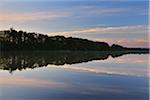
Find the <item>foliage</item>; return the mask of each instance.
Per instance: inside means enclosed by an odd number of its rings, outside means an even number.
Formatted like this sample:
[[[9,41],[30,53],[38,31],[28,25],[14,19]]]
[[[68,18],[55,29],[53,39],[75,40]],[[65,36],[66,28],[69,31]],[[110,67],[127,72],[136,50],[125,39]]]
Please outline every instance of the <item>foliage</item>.
[[[85,51],[89,50],[88,51],[92,50],[97,51],[104,51],[109,50],[109,45],[107,43],[103,42],[96,42],[85,39],[75,38],[69,37],[67,38],[63,36],[49,36],[41,34],[35,33],[34,32],[32,33],[29,32],[29,33],[21,31],[17,31],[13,29],[10,29],[5,31],[5,36],[4,38],[0,40],[1,42],[1,50],[12,51],[21,50],[19,51],[23,51],[40,50],[38,51],[45,50],[71,50],[80,51],[78,50]]]

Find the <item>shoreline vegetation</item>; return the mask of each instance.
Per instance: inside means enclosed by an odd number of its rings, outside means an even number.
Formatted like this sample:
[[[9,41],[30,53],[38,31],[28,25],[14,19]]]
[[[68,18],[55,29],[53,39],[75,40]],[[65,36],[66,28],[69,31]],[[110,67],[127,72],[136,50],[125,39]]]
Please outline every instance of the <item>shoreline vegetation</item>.
[[[35,33],[29,33],[21,31],[17,31],[13,29],[9,29],[11,30],[0,31],[0,45],[1,49],[0,54],[0,70],[8,70],[10,73],[14,71],[19,70],[32,69],[41,67],[45,67],[49,65],[58,65],[56,66],[67,64],[72,64],[83,63],[95,60],[105,60],[110,56],[113,58],[119,57],[128,54],[145,54],[149,53],[149,48],[129,48],[114,44],[110,47],[109,44],[105,42],[98,42],[85,39],[69,37],[59,36],[49,36],[41,34]]]
[[[0,38],[1,52],[16,51],[53,51],[105,51],[109,52],[116,51],[135,52],[135,53],[138,52],[149,53],[149,48],[130,48],[124,47],[120,45],[116,44],[114,44],[111,46],[109,46],[109,44],[105,42],[99,42],[93,41],[86,39],[77,38],[60,36],[51,36],[40,34],[33,32],[27,32],[29,33],[19,30],[21,31],[17,31],[11,28],[12,29],[8,30],[0,31]]]

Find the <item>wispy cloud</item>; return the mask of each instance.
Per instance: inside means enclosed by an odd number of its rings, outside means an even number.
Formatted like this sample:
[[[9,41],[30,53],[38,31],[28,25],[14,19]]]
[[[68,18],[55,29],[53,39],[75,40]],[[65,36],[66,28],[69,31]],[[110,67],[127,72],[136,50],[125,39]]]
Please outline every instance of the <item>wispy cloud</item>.
[[[141,38],[133,38],[135,39],[131,38],[133,39],[125,38],[97,38],[96,41],[105,41],[109,43],[110,44],[115,44],[113,43],[118,44],[129,47],[148,47],[149,45],[149,40]]]
[[[148,27],[144,25],[135,25],[133,26],[122,26],[108,27],[103,27],[89,28],[82,29],[71,31],[57,32],[49,32],[50,35],[67,35],[65,36],[69,35],[78,34],[85,33],[89,33],[93,34],[91,33],[106,34],[114,34],[112,33],[119,34],[124,34],[128,33],[126,34],[139,33],[148,33]]]
[[[21,22],[27,21],[42,20],[53,20],[59,18],[61,18],[69,16],[69,13],[65,12],[57,12],[51,11],[48,11],[44,12],[3,12],[0,16],[0,21],[8,21],[6,22],[10,21]]]
[[[107,8],[105,7],[94,6],[88,5],[82,5],[84,6],[80,6],[75,9],[77,10],[79,14],[78,17],[79,17],[91,16],[100,15],[99,17],[111,15],[118,14],[130,11],[128,8],[122,8],[108,7]]]
[[[109,9],[104,8],[102,9],[98,9],[94,7],[95,8],[86,9],[88,8],[84,9],[86,8],[82,8],[78,7],[80,8],[76,8],[69,10],[60,10],[58,11],[54,9],[55,10],[49,11],[45,11],[37,12],[39,11],[33,12],[17,12],[11,11],[1,12],[0,19],[0,21],[13,21],[22,22],[26,21],[41,20],[53,20],[58,18],[69,17],[74,18],[81,17],[90,16],[94,14],[94,15],[101,14],[109,14],[117,12],[119,12],[122,10],[120,9],[113,8]]]
[[[110,6],[106,6],[108,7],[103,6],[89,5],[83,5],[76,8],[76,9],[78,12],[79,13],[78,17],[93,16],[105,17],[109,16],[120,15],[118,16],[123,15],[129,15],[133,14],[134,15],[139,15],[137,16],[142,15],[148,15],[148,9],[137,7],[131,6],[133,7],[129,6],[131,7],[121,7],[115,6],[117,7],[113,6],[114,7]]]
[[[57,35],[72,36],[76,36],[81,35],[79,36],[86,35],[86,38],[88,38],[88,35],[91,40],[90,36],[92,36],[90,35],[94,36],[93,40],[98,41],[105,41],[109,43],[110,44],[116,43],[122,45],[130,47],[148,47],[149,42],[148,39],[141,37],[136,38],[135,39],[137,33],[137,35],[139,34],[143,34],[144,36],[144,34],[148,36],[148,33],[149,27],[145,25],[135,25],[131,26],[116,26],[112,27],[108,26],[109,27],[105,26],[103,27],[90,28],[80,29],[71,31],[55,32],[50,32],[47,34],[52,35]],[[116,38],[107,38],[103,37],[107,34],[108,35],[115,34],[116,36]],[[124,37],[123,38],[124,34],[129,35],[129,36],[134,33],[135,37],[131,38]],[[100,38],[100,34],[101,36],[102,34],[103,38]],[[119,36],[123,35],[122,36],[122,37]],[[99,37],[95,37],[98,36],[99,36]]]
[[[97,15],[106,16],[116,14],[122,13],[128,11],[130,11],[126,8],[117,8],[111,7],[107,8],[103,8],[96,6],[89,6],[85,5],[87,6],[79,6],[68,9],[56,9],[52,8],[51,10],[41,11],[35,11],[29,12],[25,11],[24,13],[24,11],[20,12],[14,11],[9,10],[4,12],[1,12],[0,19],[0,21],[13,21],[22,22],[26,21],[41,20],[51,20],[59,18],[63,18],[66,17],[74,19],[75,18],[86,17],[99,16]]]

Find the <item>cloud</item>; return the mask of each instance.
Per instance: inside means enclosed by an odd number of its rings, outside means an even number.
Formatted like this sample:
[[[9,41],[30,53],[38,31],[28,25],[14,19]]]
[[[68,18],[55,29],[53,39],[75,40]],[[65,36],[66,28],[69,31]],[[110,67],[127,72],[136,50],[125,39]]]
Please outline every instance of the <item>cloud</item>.
[[[100,26],[93,28],[88,28],[75,30],[71,31],[55,32],[50,32],[47,34],[52,35],[56,35],[73,36],[79,36],[80,34],[80,38],[82,35],[82,39],[85,35],[87,39],[88,38],[93,40],[96,41],[104,41],[110,43],[108,44],[112,44],[114,43],[130,47],[148,47],[149,42],[147,37],[143,38],[144,37],[140,37],[136,38],[136,36],[137,35],[141,34],[142,36],[144,35],[148,36],[148,32],[150,28],[148,26],[144,25],[134,25],[132,26],[112,26],[114,27],[106,26]],[[127,37],[125,38],[122,36],[126,35],[124,34],[131,36],[129,35],[134,34],[135,36],[135,37],[131,38],[127,38]],[[111,35],[115,35],[117,37],[109,38],[105,38],[105,36],[107,33],[107,36],[113,34]],[[103,36],[103,38],[99,38],[101,36]],[[93,37],[95,38],[91,38],[91,36]],[[99,37],[95,37],[98,36],[99,36]],[[120,37],[121,35],[122,37]]]
[[[103,6],[89,5],[84,5],[77,7],[78,13],[79,13],[77,17],[81,18],[80,17],[92,16],[105,17],[110,16],[114,16],[119,15],[117,16],[124,15],[122,16],[127,15],[136,15],[138,16],[143,15],[141,16],[146,15],[147,17],[148,13],[148,8],[143,8],[131,6],[127,7],[125,7],[121,6],[123,7],[112,6],[114,7],[110,6],[106,6],[108,7]]]
[[[110,44],[115,44],[113,43],[118,44],[129,47],[148,47],[149,45],[149,40],[141,38],[127,39],[129,38],[99,38],[95,40],[98,41],[105,41],[109,43]]]
[[[71,31],[56,32],[49,32],[50,35],[64,35],[68,36],[69,35],[80,34],[85,33],[89,33],[93,34],[91,33],[106,34],[125,34],[140,33],[148,33],[148,27],[144,25],[136,25],[132,26],[122,26],[108,27],[102,27],[88,28],[82,29]]]
[[[22,22],[27,21],[42,20],[46,20],[44,19],[49,20],[53,20],[59,18],[61,18],[69,16],[69,13],[65,12],[59,12],[55,11],[57,12],[49,11],[45,11],[47,12],[2,12],[0,16],[0,21],[9,21]]]
[[[23,12],[9,11],[1,12],[0,19],[0,21],[13,21],[22,22],[26,21],[41,20],[53,20],[59,18],[70,17],[72,18],[79,17],[78,14],[84,17],[85,15],[96,14],[109,13],[109,14],[113,12],[117,12],[120,10],[118,9],[113,8],[109,9],[105,9],[107,8],[102,9],[98,9],[94,7],[92,9],[88,9],[89,11],[83,7],[79,8],[81,7],[79,7],[69,10],[63,10],[65,9],[59,10],[53,9],[49,11],[45,11],[37,12],[39,11],[29,12]]]
[[[116,8],[112,7],[106,8],[102,8],[98,6],[94,6],[82,5],[84,6],[79,6],[73,7],[69,9],[63,9],[63,8],[60,10],[52,8],[51,10],[43,11],[34,11],[26,12],[28,11],[24,12],[25,11],[19,12],[15,11],[7,10],[4,12],[0,12],[1,13],[0,17],[0,21],[13,21],[22,22],[26,21],[41,20],[45,19],[47,20],[51,20],[59,18],[63,18],[66,17],[74,19],[75,18],[85,17],[89,17],[101,15],[102,16],[106,16],[114,14],[120,14],[118,13],[129,11],[127,8]]]
[[[76,8],[76,9],[78,12],[79,13],[78,16],[79,17],[91,16],[100,15],[99,17],[113,15],[122,13],[130,11],[128,8],[122,8],[108,7],[107,8],[105,7],[96,6],[88,5],[83,5]]]

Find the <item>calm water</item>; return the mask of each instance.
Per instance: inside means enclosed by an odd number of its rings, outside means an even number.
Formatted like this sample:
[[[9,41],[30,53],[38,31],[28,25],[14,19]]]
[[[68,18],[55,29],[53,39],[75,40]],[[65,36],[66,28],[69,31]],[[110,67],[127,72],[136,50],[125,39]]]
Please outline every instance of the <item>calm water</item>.
[[[109,55],[109,53],[100,53],[78,52],[52,52],[47,54],[47,53],[43,54],[37,53],[12,54],[12,53],[2,55],[0,59],[0,100],[148,100],[149,95],[148,91],[149,89],[148,66],[148,54],[141,54],[143,55],[135,54],[130,54],[122,55],[124,54],[114,55]]]

